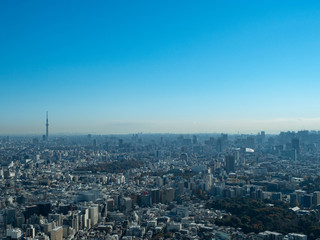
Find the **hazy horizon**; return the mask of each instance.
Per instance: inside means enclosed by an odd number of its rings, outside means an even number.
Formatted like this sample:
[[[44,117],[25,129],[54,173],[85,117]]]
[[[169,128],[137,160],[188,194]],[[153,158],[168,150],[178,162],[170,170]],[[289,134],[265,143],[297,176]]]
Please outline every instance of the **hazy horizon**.
[[[234,122],[230,121],[218,121],[210,123],[197,123],[195,122],[191,124],[183,122],[162,122],[158,123],[154,122],[150,123],[132,122],[107,123],[94,127],[92,126],[91,131],[81,130],[75,128],[71,128],[63,130],[65,126],[56,126],[49,122],[49,135],[75,135],[90,134],[101,135],[134,134],[138,133],[147,134],[218,134],[222,133],[233,134],[256,134],[263,130],[268,134],[277,134],[281,132],[309,130],[310,131],[319,131],[320,128],[312,128],[315,122],[318,123],[320,119],[275,119],[277,120],[261,121],[238,121]],[[0,133],[0,135],[41,135],[45,134],[45,126],[43,123],[38,126],[34,126],[34,128],[29,128],[29,131],[23,131],[18,128],[12,128],[12,132]],[[295,128],[295,125],[304,126]],[[122,131],[117,130],[121,127]],[[240,125],[239,129],[235,127]],[[179,128],[175,127],[180,124]],[[193,124],[193,128],[189,127]],[[268,130],[265,126],[269,126]],[[282,127],[277,129],[278,126]],[[21,129],[25,128],[21,126]],[[188,128],[188,130],[182,130]]]
[[[320,59],[320,1],[231,1],[227,2],[209,1],[194,2],[150,1],[57,1],[53,2],[39,1],[5,1],[0,2],[0,18],[2,25],[0,36],[0,99],[1,105],[0,135],[45,134],[45,113],[49,110],[49,134],[60,133],[82,134],[169,133],[256,133],[262,130],[268,133],[276,133],[281,131],[320,130],[320,115],[316,110],[320,101],[319,88],[320,69],[317,64]]]

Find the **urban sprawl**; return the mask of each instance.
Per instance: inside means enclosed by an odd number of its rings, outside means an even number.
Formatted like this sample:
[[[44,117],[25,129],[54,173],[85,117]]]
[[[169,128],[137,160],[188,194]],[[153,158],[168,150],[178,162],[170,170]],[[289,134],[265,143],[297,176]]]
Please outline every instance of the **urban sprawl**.
[[[282,132],[276,135],[270,135],[263,132],[248,135],[206,134],[184,135],[169,134],[93,135],[63,136],[20,136],[0,137],[0,239],[54,240],[71,239],[103,239],[107,240],[158,239],[271,239],[291,240],[320,239],[320,132],[316,131]]]

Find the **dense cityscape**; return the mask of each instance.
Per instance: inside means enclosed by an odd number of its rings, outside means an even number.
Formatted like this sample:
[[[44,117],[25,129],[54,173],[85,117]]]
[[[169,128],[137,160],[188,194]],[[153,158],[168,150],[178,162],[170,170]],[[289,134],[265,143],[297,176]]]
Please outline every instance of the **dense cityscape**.
[[[201,134],[190,135],[164,134],[98,135],[58,136],[48,136],[48,121],[46,135],[40,136],[11,136],[1,138],[0,151],[1,166],[0,171],[1,192],[0,201],[0,226],[2,239],[37,239],[41,240],[84,239],[267,239],[315,239],[320,236],[320,175],[320,132],[314,131],[282,132],[278,135],[269,135],[262,131],[255,135]]]
[[[65,1],[21,0],[0,0],[0,240],[247,240],[320,240],[320,116],[318,112],[320,81],[320,0],[219,1],[125,0],[69,0]]]

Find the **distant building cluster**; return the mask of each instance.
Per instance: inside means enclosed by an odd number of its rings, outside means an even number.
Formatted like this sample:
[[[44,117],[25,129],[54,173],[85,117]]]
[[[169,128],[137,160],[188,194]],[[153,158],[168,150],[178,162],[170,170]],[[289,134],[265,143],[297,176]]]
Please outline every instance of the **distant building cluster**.
[[[311,131],[283,132],[278,135],[267,135],[263,132],[253,135],[201,134],[194,135],[154,134],[143,134],[106,136],[98,135],[74,136],[48,136],[48,117],[45,137],[2,137],[0,144],[0,236],[2,240],[9,239],[45,240],[82,239],[132,240],[137,239],[262,239],[300,240],[320,238],[315,234],[303,232],[277,232],[266,229],[254,232],[249,232],[239,227],[217,224],[220,220],[231,216],[231,213],[223,209],[209,207],[208,203],[231,199],[249,199],[264,202],[271,207],[278,203],[285,206],[299,218],[313,217],[319,221],[320,191],[320,133]]]

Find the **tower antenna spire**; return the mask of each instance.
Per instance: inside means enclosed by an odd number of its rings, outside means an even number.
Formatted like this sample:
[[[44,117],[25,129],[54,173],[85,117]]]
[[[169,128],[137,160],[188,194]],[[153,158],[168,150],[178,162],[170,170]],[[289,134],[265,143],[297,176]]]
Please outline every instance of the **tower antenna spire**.
[[[48,136],[49,138],[48,133],[49,135],[48,130],[49,125],[48,120],[48,110],[46,113],[46,141],[48,141]]]

